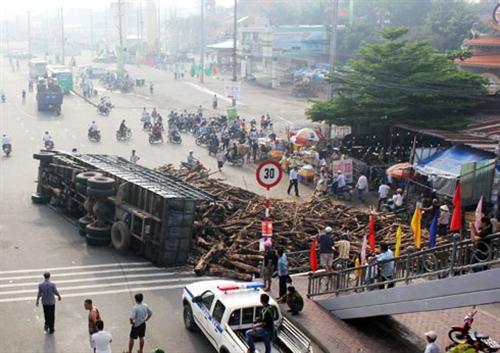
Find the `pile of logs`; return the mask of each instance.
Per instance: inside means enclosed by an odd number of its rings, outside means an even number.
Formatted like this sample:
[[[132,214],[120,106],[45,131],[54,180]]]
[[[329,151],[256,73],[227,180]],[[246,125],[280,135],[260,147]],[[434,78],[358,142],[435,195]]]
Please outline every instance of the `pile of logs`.
[[[261,236],[261,222],[264,216],[264,199],[259,195],[225,183],[221,179],[209,178],[198,173],[192,173],[185,169],[177,169],[169,164],[158,168],[159,171],[175,176],[217,197],[215,202],[200,204],[194,223],[194,245],[191,260],[197,274],[206,273],[249,281],[253,274],[259,273],[259,263],[262,259],[262,254],[259,250],[259,243]],[[335,235],[347,234],[351,244],[351,258],[359,256],[362,240],[368,232],[369,213],[338,203],[327,197],[315,197],[304,203],[272,199],[270,211],[273,227],[273,247],[283,247],[287,252],[291,252],[310,249],[312,239],[318,235],[327,226],[332,227]],[[398,222],[394,215],[378,213],[376,217],[376,242],[386,241],[393,249]],[[402,225],[403,231],[401,253],[414,242],[412,233],[407,225]],[[427,233],[423,231],[422,244],[426,243],[428,238]]]

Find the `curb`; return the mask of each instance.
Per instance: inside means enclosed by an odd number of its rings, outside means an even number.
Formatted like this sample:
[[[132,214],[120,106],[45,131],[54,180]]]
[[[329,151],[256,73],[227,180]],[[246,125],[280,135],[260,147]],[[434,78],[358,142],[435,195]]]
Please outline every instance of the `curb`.
[[[309,337],[313,343],[317,345],[324,353],[335,353],[332,351],[328,348],[313,334],[309,328],[303,325],[299,322],[295,320],[295,316],[293,316],[287,312],[282,311],[282,315],[284,316],[291,322],[295,325]],[[302,312],[300,315],[304,315]]]
[[[81,98],[87,102],[88,103],[92,105],[97,108],[98,106],[97,104],[93,102],[89,99],[85,97],[81,94],[77,92],[74,90],[70,91],[77,96]]]

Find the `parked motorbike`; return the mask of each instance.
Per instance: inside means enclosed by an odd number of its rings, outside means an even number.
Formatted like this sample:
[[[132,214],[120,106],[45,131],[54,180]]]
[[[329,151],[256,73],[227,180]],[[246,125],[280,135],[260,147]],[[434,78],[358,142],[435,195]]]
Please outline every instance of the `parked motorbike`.
[[[182,138],[179,132],[169,133],[169,142],[175,144],[181,144],[182,142]]]
[[[126,130],[125,131],[119,130],[116,131],[116,135],[117,141],[126,141],[130,140],[131,136],[132,136],[132,132],[130,128],[126,128]]]
[[[88,137],[89,141],[96,142],[100,142],[101,140],[101,135],[99,130],[93,131],[92,132],[89,128],[88,135]]]
[[[151,133],[149,135],[149,143],[152,144],[159,143],[163,143],[163,139],[161,135],[155,135]]]
[[[448,350],[452,347],[459,344],[463,343],[467,343],[471,345],[478,351],[486,353],[496,352],[500,349],[500,345],[496,341],[485,334],[479,333],[471,329],[472,324],[474,320],[474,317],[477,311],[472,311],[474,312],[470,312],[465,316],[463,325],[453,325],[448,333],[450,340],[454,342],[454,343],[445,349]]]
[[[9,157],[12,149],[12,147],[10,143],[6,144],[5,143],[2,147],[4,154],[7,157]]]
[[[46,150],[50,150],[54,149],[55,146],[53,140],[48,140],[44,142],[44,146]]]

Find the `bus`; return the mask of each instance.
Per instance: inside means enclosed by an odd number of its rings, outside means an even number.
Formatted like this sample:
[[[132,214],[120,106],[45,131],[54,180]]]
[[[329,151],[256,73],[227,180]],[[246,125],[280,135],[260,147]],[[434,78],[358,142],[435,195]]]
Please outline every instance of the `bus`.
[[[63,66],[49,65],[47,68],[47,74],[49,77],[56,78],[60,86],[65,94],[69,94],[73,87],[73,75],[71,71],[67,67]]]
[[[29,67],[29,73],[30,79],[35,80],[36,80],[41,76],[45,76],[46,74],[47,61],[43,59],[35,58],[30,60],[28,65]]]

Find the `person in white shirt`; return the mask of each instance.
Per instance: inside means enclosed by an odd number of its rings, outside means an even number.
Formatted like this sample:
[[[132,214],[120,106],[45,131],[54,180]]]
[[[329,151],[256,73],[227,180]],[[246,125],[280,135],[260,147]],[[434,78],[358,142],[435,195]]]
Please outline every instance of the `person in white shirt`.
[[[379,195],[378,202],[378,209],[380,210],[382,204],[387,202],[388,196],[388,194],[391,188],[390,187],[390,186],[385,183],[383,183],[379,186],[378,191],[378,197]]]
[[[131,153],[130,161],[135,164],[137,163],[140,158],[136,154],[136,150],[132,150],[132,155]]]
[[[358,197],[359,200],[364,203],[365,202],[364,195],[368,190],[368,182],[367,178],[363,173],[358,179],[356,186]]]
[[[289,186],[287,192],[289,196],[291,190],[293,186],[294,188],[296,197],[299,197],[298,184],[298,167],[296,166],[290,170],[289,178],[290,180]]]
[[[96,326],[98,331],[91,336],[91,343],[94,353],[112,353],[111,349],[112,335],[108,332],[103,330],[104,328],[104,324],[102,320],[96,321]]]
[[[9,137],[8,138],[7,134],[4,133],[2,137],[2,144],[1,142],[2,146],[3,146],[7,145],[11,143]]]
[[[393,210],[396,209],[401,208],[403,205],[404,200],[402,195],[403,191],[400,187],[396,190],[396,194],[394,194],[392,198],[393,204]]]
[[[341,170],[338,170],[336,179],[337,187],[336,193],[341,193],[344,189],[346,185],[346,182],[345,177]]]
[[[45,131],[45,132],[42,138],[43,142],[45,143],[51,140],[52,139],[48,131]]]
[[[430,331],[425,333],[425,335],[427,343],[424,353],[440,353],[440,351],[439,347],[436,343],[437,336],[436,332],[432,331]]]
[[[91,126],[90,124],[89,131],[90,133],[94,133],[98,131],[98,127],[96,123],[94,122],[96,121],[92,121]]]

